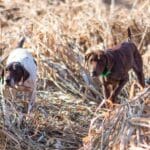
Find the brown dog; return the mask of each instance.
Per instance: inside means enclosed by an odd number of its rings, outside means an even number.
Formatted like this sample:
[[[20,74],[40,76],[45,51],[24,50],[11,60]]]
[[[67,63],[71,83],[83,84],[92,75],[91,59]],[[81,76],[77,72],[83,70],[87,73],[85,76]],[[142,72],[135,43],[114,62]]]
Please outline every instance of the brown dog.
[[[129,42],[125,42],[111,49],[108,49],[105,51],[98,50],[94,51],[87,52],[85,56],[85,60],[87,63],[89,68],[90,74],[92,77],[96,77],[101,76],[103,86],[103,90],[104,96],[107,99],[113,101],[111,102],[115,102],[117,96],[120,92],[121,90],[129,79],[128,71],[132,68],[137,76],[139,84],[144,88],[145,84],[144,81],[143,66],[143,62],[138,50],[135,44],[131,42],[131,39]],[[130,40],[131,38],[131,34],[130,29],[128,29],[128,34]]]

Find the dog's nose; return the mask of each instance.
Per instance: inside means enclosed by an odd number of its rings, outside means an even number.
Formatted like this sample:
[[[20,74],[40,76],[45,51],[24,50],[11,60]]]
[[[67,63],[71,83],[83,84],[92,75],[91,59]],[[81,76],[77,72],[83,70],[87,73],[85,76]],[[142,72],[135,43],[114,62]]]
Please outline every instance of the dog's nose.
[[[5,81],[6,81],[6,85],[10,85],[11,81],[8,77]]]
[[[92,77],[95,77],[97,75],[96,71],[93,71],[91,74]]]

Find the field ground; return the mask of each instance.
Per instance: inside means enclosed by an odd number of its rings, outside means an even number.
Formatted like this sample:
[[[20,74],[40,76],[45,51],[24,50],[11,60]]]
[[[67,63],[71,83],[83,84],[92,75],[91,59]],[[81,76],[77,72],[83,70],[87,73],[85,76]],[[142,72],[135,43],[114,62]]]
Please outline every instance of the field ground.
[[[98,107],[103,99],[103,95],[101,91],[101,85],[98,79],[92,80],[89,76],[88,72],[84,67],[84,55],[87,50],[96,48],[103,49],[110,47],[127,40],[127,28],[130,27],[132,31],[132,39],[138,47],[143,58],[146,81],[150,80],[150,13],[150,0],[135,0],[131,1],[127,0],[97,0],[93,1],[89,0],[21,0],[0,0],[0,42],[1,64],[5,65],[5,59],[11,50],[16,47],[17,43],[21,37],[26,37],[26,41],[24,47],[30,48],[30,52],[34,55],[38,65],[38,81],[36,105],[30,117],[24,113],[24,108],[26,101],[21,101],[19,96],[14,103],[9,99],[7,99],[8,112],[7,116],[10,117],[10,124],[6,126],[2,118],[0,122],[0,150],[51,150],[55,149],[62,150],[99,150],[97,149],[105,150],[109,149],[118,150],[118,149],[143,150],[150,149],[149,142],[150,144],[150,89],[149,85],[142,91],[135,85],[135,97],[129,100],[130,87],[136,78],[132,70],[130,73],[130,80],[122,91],[119,97],[120,105],[116,105],[112,108],[102,108]],[[1,111],[0,117],[3,118],[3,112]]]

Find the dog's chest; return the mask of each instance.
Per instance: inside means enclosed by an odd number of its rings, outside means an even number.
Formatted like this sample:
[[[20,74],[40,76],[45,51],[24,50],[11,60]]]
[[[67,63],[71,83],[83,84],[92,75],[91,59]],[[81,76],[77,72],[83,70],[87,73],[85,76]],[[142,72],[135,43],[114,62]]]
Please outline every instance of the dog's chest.
[[[120,79],[121,78],[117,78],[116,80],[116,78],[112,76],[107,76],[109,77],[100,77],[100,80],[102,84],[109,84],[113,85],[118,83]]]

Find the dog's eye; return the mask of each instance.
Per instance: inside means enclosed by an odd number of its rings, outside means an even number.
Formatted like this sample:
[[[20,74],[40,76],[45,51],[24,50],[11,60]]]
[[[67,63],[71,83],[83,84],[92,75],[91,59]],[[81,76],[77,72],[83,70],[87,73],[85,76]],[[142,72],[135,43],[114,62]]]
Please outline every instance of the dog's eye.
[[[90,62],[94,61],[94,59],[90,59]]]
[[[98,61],[97,58],[92,58],[91,57],[90,62],[97,61]]]
[[[91,63],[96,61],[94,60],[96,59],[91,59],[90,61]]]
[[[9,71],[11,69],[7,67],[5,70],[5,71]]]

